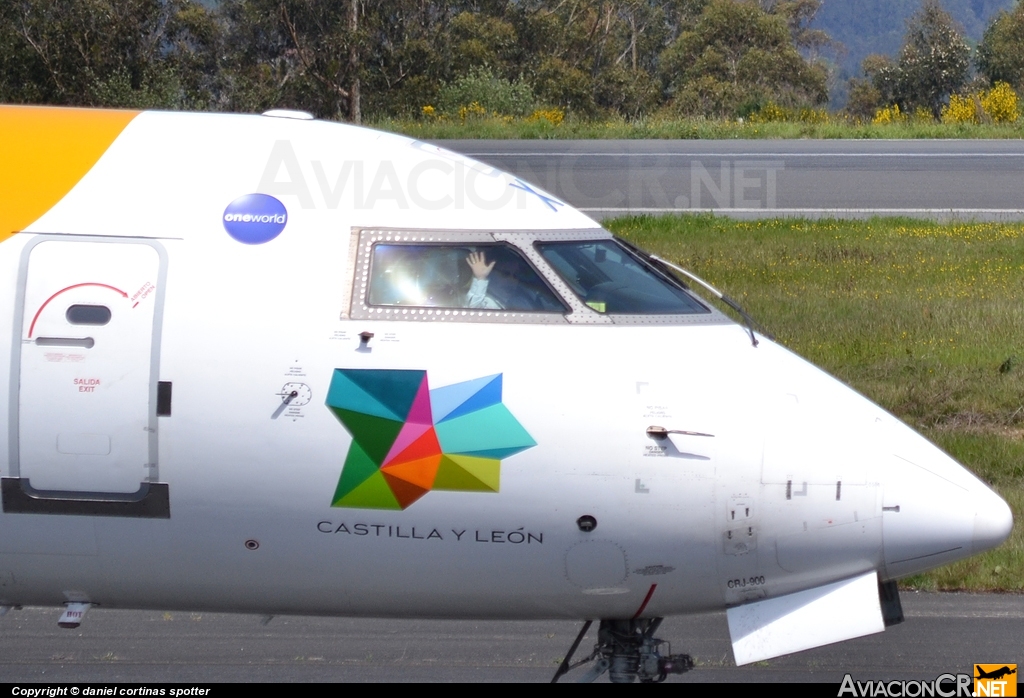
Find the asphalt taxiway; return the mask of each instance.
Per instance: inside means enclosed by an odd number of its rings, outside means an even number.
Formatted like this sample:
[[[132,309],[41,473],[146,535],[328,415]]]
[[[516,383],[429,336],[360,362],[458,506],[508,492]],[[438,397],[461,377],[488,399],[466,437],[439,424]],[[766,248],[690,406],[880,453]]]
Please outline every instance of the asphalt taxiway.
[[[838,217],[897,215],[945,219],[1024,220],[1024,142],[1008,140],[924,140],[916,141],[830,140],[683,141],[667,140],[545,141],[447,140],[436,143],[514,174],[598,218],[627,214],[711,211],[743,218],[777,216]]]
[[[580,623],[541,621],[500,622],[314,618],[282,616],[269,619],[248,615],[146,612],[92,609],[79,629],[69,630],[57,627],[58,608],[25,608],[0,619],[0,682],[342,682],[365,681],[412,682],[548,682],[579,629]],[[902,593],[906,621],[879,634],[742,667],[733,664],[724,613],[666,619],[657,636],[671,642],[673,652],[687,652],[695,658],[698,667],[686,675],[669,677],[669,681],[700,682],[813,682],[840,683],[847,672],[856,680],[932,680],[944,673],[971,673],[973,663],[1024,663],[1024,595]],[[581,655],[589,651],[596,636],[593,629],[581,646]],[[581,668],[561,679],[571,682],[583,672]]]

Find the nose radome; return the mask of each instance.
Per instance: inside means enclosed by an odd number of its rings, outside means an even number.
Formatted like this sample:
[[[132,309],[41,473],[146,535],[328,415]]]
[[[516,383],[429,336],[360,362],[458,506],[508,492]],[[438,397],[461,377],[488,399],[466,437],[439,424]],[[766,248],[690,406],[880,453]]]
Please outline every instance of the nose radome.
[[[1010,535],[1013,522],[1009,506],[995,492],[950,457],[908,428],[901,428],[890,444],[894,454],[884,459],[880,473],[883,486],[882,522],[884,555],[887,577],[894,578],[922,572],[997,547]]]
[[[1013,518],[1011,510],[1007,503],[993,491],[985,487],[983,491],[975,491],[975,514],[972,553],[979,553],[997,547],[1009,537],[1013,526]]]
[[[870,506],[861,501],[852,512],[855,522],[863,514],[880,523],[884,577],[892,579],[923,572],[996,547],[1009,537],[1014,520],[1006,503],[983,482],[909,426],[852,391],[782,351],[774,353],[776,344],[763,342],[764,356],[779,361],[771,380],[780,398],[767,406],[772,419],[767,424],[762,461],[762,483],[796,487],[835,482],[837,503],[850,486],[863,485],[863,495],[872,495]],[[849,551],[837,550],[836,556],[848,555]]]

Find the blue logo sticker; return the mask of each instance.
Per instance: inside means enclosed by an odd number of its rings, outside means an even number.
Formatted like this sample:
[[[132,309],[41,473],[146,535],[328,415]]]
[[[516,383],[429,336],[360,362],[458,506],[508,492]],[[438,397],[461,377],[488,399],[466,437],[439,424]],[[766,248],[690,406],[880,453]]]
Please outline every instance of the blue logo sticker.
[[[236,199],[228,205],[224,212],[223,219],[224,228],[231,237],[240,242],[251,245],[267,243],[277,237],[286,226],[288,218],[286,207],[277,199],[268,195],[255,193],[243,196]]]

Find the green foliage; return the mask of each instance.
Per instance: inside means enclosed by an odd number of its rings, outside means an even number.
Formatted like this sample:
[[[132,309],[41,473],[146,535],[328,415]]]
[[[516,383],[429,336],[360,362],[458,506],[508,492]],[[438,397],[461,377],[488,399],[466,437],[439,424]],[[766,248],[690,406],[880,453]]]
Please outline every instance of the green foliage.
[[[94,77],[89,87],[89,97],[91,102],[105,107],[142,109],[165,108],[177,106],[178,97],[180,93],[180,85],[171,72],[162,72],[157,76],[142,83],[138,88],[133,87],[130,73],[122,70],[103,77]]]
[[[594,98],[592,80],[589,74],[561,58],[549,57],[541,61],[535,70],[535,83],[537,95],[543,102],[561,106],[575,113],[587,116],[595,116],[597,109]]]
[[[841,75],[856,76],[864,59],[871,54],[897,55],[901,46],[907,18],[920,9],[921,0],[826,0],[818,14],[815,25],[844,47],[836,59]],[[1000,11],[1010,9],[1017,0],[942,0],[943,7],[963,29],[969,43],[973,44],[980,41],[987,26]]]
[[[940,117],[941,109],[951,94],[966,86],[970,64],[970,49],[948,13],[944,11],[937,0],[924,0],[921,9],[908,21],[902,49],[895,64],[878,61],[872,66],[865,65],[865,72],[871,71],[873,85],[879,91],[883,103],[900,105],[902,112],[911,112],[920,107],[929,111],[936,120]]]
[[[471,68],[480,68],[498,66],[505,66],[515,63],[518,49],[518,34],[515,27],[506,17],[489,15],[464,10],[452,19],[451,27],[455,65]]]
[[[749,123],[757,125],[776,123],[797,123],[817,125],[833,123],[836,119],[823,109],[817,109],[805,107],[800,109],[784,108],[770,101],[758,109],[750,113],[747,119]]]
[[[218,89],[214,56],[220,33],[211,13],[190,0],[24,0],[0,4],[0,100],[10,102],[96,106],[204,108],[216,99]]]
[[[497,77],[487,67],[479,67],[460,77],[450,84],[445,85],[438,91],[437,106],[443,114],[457,114],[460,108],[475,104],[480,106],[487,112],[521,117],[531,114],[536,106],[536,100],[530,86],[521,79],[512,81]]]
[[[901,98],[908,105],[927,107],[935,116],[948,95],[964,86],[968,78],[970,50],[959,31],[954,27],[952,17],[941,8],[938,0],[925,0],[920,11],[909,21],[906,40],[899,58],[899,73],[897,85]]]
[[[852,119],[864,121],[872,119],[875,113],[882,105],[882,97],[880,91],[868,80],[855,78],[850,80],[846,107],[843,109]]]
[[[747,118],[770,103],[788,110],[813,109],[825,102],[835,44],[815,23],[820,12],[835,13],[839,4],[813,0],[445,0],[219,0],[14,0],[0,4],[0,100],[9,102],[246,111],[290,106],[330,119],[417,118],[426,104],[450,110],[475,104],[487,112],[525,117],[537,104],[559,108],[572,120],[661,122],[679,118]],[[867,80],[849,82],[850,105],[844,115],[864,121],[880,108],[897,103],[905,114],[923,107],[936,116],[950,94],[964,89],[967,48],[936,0],[928,0],[910,24],[898,60],[868,57],[864,64]],[[981,47],[978,62],[988,78],[1020,82],[1024,68],[1024,9],[998,16]],[[1009,0],[970,0],[979,18]],[[945,0],[959,14],[968,0]],[[892,0],[897,15],[913,0]],[[831,124],[799,120],[806,127]],[[883,11],[873,5],[860,14]]]
[[[759,105],[771,99],[785,106],[813,105],[822,103],[827,99],[825,70],[820,66],[808,63],[796,49],[789,28],[782,17],[767,14],[755,4],[730,0],[713,0],[707,6],[692,30],[686,31],[662,53],[660,70],[667,92],[672,95],[675,112],[686,115],[699,114],[722,117],[742,115],[745,105]]]
[[[780,17],[786,22],[795,46],[813,55],[825,49],[833,48],[835,43],[826,31],[812,26],[823,4],[823,0],[780,0],[772,4],[772,13]]]
[[[222,10],[233,30],[227,37],[228,70],[234,85],[226,108],[242,111],[263,111],[277,106],[307,110],[320,117],[341,118],[350,113],[352,84],[358,76],[358,69],[350,60],[350,49],[359,38],[350,25],[351,19],[348,5],[325,0],[225,0]]]
[[[915,118],[892,120],[888,123],[873,123],[871,118],[863,119],[832,114],[826,119],[814,118],[804,121],[799,120],[800,109],[791,120],[760,122],[755,120],[709,119],[702,116],[681,118],[657,115],[631,120],[614,117],[599,120],[582,118],[568,114],[562,124],[553,128],[523,119],[474,119],[463,122],[437,119],[409,118],[398,119],[379,117],[370,122],[376,127],[405,134],[420,139],[468,138],[517,139],[549,138],[572,139],[782,139],[806,138],[827,139],[908,139],[953,138],[1024,139],[1024,125],[1020,121],[1012,123],[943,123],[935,121],[927,111],[923,120]],[[808,110],[809,114],[825,115],[822,110]]]
[[[416,115],[425,103],[495,104],[495,111],[525,114],[536,100],[588,117],[612,113],[635,119],[658,109],[665,97],[657,74],[662,51],[706,9],[707,0],[630,0],[620,3],[580,0],[567,3],[482,1],[474,3],[404,0],[373,4],[316,0],[224,0],[213,13],[189,0],[55,0],[28,0],[0,6],[0,96],[9,101],[178,107],[258,111],[277,106],[304,109],[324,118],[353,118],[363,102],[370,113],[394,115]],[[817,0],[780,3],[793,11],[777,25],[813,38],[800,7],[816,7]],[[763,88],[753,97],[738,87],[725,97],[730,102],[755,103],[778,96]],[[770,50],[751,54],[747,74],[772,64]],[[790,54],[775,62],[778,70],[787,70]]]
[[[594,87],[594,95],[598,106],[610,112],[620,114],[627,118],[637,118],[653,111],[658,107],[661,100],[661,90],[657,80],[645,71],[633,71],[623,65],[614,65],[598,74]]]
[[[1001,12],[988,27],[978,48],[977,64],[981,73],[994,85],[998,82],[1006,82],[1018,91],[1024,88],[1024,5],[1019,4],[1010,12]]]

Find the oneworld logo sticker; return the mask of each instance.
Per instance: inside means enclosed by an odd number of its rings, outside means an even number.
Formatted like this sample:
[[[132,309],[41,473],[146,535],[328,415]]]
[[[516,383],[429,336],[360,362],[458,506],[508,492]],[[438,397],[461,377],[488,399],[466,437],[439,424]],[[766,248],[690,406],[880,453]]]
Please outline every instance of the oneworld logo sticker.
[[[253,193],[237,198],[228,205],[223,213],[223,225],[228,234],[237,241],[251,245],[267,243],[277,237],[284,229],[287,223],[288,215],[285,206],[275,197],[264,194]]]

